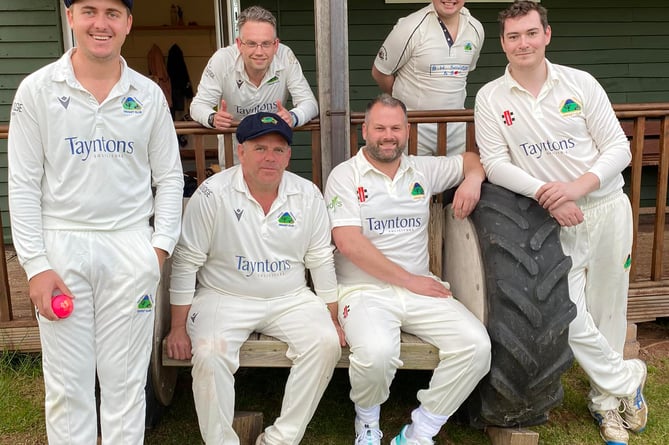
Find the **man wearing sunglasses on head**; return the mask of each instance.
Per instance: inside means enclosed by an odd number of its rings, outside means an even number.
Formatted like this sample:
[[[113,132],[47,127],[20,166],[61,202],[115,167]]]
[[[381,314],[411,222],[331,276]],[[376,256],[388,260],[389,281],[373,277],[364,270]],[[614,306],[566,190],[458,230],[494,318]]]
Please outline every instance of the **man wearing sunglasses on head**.
[[[258,6],[251,6],[241,12],[238,18],[237,25],[239,36],[232,45],[219,49],[210,59],[202,75],[196,96],[191,103],[190,112],[193,119],[210,128],[224,129],[230,127],[233,121],[240,121],[248,115],[260,112],[269,112],[277,114],[293,128],[304,124],[318,115],[318,105],[314,95],[303,73],[299,62],[290,48],[280,43],[277,37],[275,17],[267,10]],[[225,165],[223,138],[218,139],[219,161],[222,167]],[[285,107],[289,94],[294,108],[289,109]]]

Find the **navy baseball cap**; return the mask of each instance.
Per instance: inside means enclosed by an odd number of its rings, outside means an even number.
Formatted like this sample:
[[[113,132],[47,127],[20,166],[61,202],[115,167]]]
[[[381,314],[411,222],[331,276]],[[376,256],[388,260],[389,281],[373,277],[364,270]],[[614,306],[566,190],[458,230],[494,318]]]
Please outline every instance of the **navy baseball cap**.
[[[277,133],[283,137],[289,145],[292,143],[292,129],[281,117],[273,113],[262,112],[247,116],[242,120],[237,128],[236,132],[237,142],[242,143],[248,140],[254,139],[260,136],[272,133]]]
[[[133,0],[121,0],[124,5],[130,10],[132,10],[133,6]],[[64,4],[66,8],[68,8],[77,0],[64,0]]]

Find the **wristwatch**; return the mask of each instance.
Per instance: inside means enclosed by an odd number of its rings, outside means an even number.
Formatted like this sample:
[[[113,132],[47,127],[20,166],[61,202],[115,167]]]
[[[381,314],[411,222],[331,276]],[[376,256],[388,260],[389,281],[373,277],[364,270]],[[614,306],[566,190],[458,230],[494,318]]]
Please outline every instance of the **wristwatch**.
[[[209,126],[213,128],[214,126],[214,122],[215,114],[217,113],[211,113],[208,118],[208,120],[207,122]]]

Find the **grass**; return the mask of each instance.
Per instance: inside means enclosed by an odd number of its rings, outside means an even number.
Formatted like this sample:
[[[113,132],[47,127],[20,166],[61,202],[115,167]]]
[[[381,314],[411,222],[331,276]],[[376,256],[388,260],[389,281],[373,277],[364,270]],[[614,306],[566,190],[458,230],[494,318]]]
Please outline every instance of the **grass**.
[[[0,353],[0,445],[46,445],[43,406],[44,395],[39,355]],[[588,389],[587,379],[579,367],[575,364],[563,377],[565,392],[563,404],[551,412],[548,423],[530,429],[539,433],[541,445],[603,445],[597,429],[587,410],[586,396]],[[338,368],[302,441],[302,445],[351,445],[353,437],[353,408],[348,396],[349,388],[347,370]],[[642,357],[648,364],[648,378],[644,394],[649,402],[650,412],[647,430],[639,436],[631,434],[630,445],[665,445],[669,436],[669,349],[665,338],[669,338],[669,324],[664,323],[665,339],[654,344],[665,345],[661,350],[642,350]],[[145,445],[180,445],[201,443],[191,392],[189,370],[183,369],[179,376],[174,402],[166,411],[161,424],[146,433]],[[278,415],[285,381],[288,369],[254,369],[246,368],[237,372],[237,410],[263,412],[266,426]],[[416,405],[415,395],[417,390],[426,386],[432,373],[424,371],[399,371],[393,383],[390,399],[382,406],[382,428],[386,433],[384,444],[408,421],[410,412]],[[486,433],[458,423],[454,418],[436,438],[436,443],[442,445],[486,445],[490,443]]]

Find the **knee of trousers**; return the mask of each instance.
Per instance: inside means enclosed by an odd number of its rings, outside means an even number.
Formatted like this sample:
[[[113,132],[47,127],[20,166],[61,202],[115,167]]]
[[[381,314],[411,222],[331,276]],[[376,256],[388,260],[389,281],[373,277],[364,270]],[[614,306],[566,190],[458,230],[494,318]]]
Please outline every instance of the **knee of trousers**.
[[[465,338],[461,339],[461,343],[468,346],[463,352],[465,358],[468,354],[470,358],[467,367],[467,373],[472,376],[477,376],[482,379],[489,371],[491,364],[491,342],[486,330],[482,325],[480,329],[472,329],[468,331]],[[452,354],[440,351],[440,360],[448,360],[452,358]]]
[[[389,342],[379,339],[375,339],[374,341],[364,345],[351,347],[350,364],[350,374],[358,380],[363,381],[367,384],[373,386],[391,381],[396,371],[403,364],[399,358],[400,347]]]
[[[193,344],[193,368],[203,372],[208,371],[214,371],[222,368],[226,369],[233,374],[237,371],[239,364],[238,354],[228,350],[228,343],[223,339],[210,340],[198,339]]]
[[[294,361],[308,361],[319,367],[325,369],[334,367],[341,357],[341,347],[339,343],[339,339],[335,329],[330,330],[323,330],[319,332],[309,334],[311,341],[301,352],[298,352],[298,356]]]

